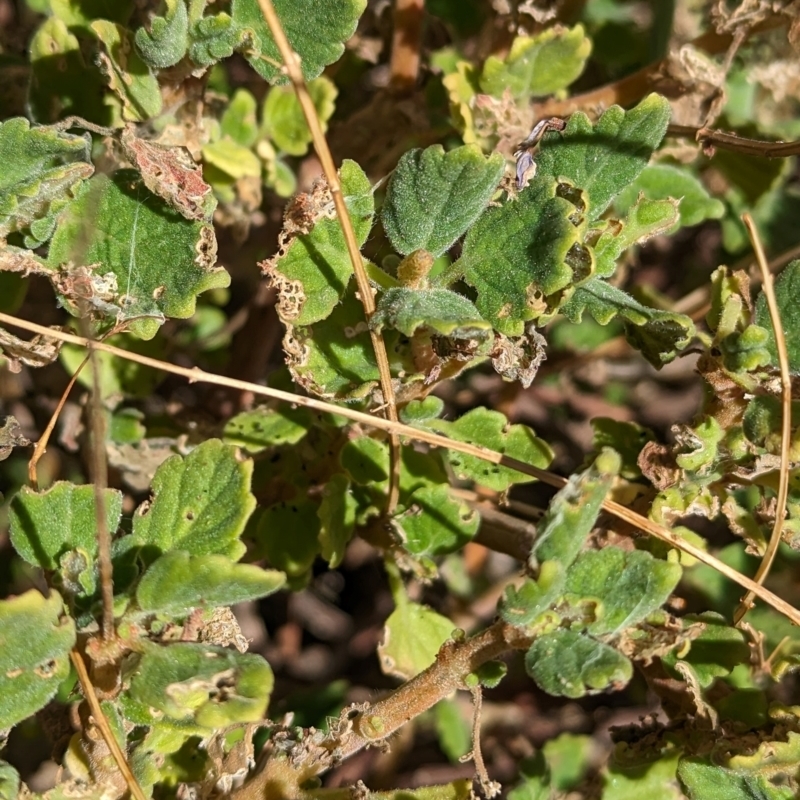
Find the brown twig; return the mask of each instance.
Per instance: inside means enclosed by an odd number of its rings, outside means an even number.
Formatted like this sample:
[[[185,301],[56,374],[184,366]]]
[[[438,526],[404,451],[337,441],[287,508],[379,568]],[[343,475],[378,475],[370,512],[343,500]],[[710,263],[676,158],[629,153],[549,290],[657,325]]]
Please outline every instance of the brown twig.
[[[717,148],[759,157],[770,158],[784,158],[800,154],[800,141],[780,142],[765,141],[742,137],[732,133],[704,127],[696,128],[691,126],[675,125],[668,125],[667,136],[684,137],[693,138],[705,148]]]
[[[44,430],[36,443],[34,450],[28,464],[28,480],[31,488],[38,491],[38,464],[45,452],[53,431],[69,395],[77,380],[82,370],[89,361],[91,356],[87,354],[70,379]]]
[[[395,0],[390,67],[390,89],[396,93],[405,93],[415,90],[419,73],[421,42],[425,0]]]
[[[260,8],[284,62],[285,70],[294,88],[306,120],[331,193],[344,236],[366,318],[370,320],[375,311],[374,297],[355,235],[332,156],[302,73],[299,56],[293,49],[287,38],[271,0],[258,0]],[[395,423],[399,420],[386,347],[381,334],[370,327],[370,334],[380,377],[380,384],[388,419]],[[390,516],[394,513],[399,497],[400,453],[400,438],[391,432],[390,437],[391,465],[386,514]]]
[[[753,579],[760,585],[765,580],[774,561],[781,539],[788,496],[789,480],[789,453],[791,445],[792,425],[792,388],[786,339],[774,290],[773,276],[768,266],[761,241],[756,227],[750,215],[746,213],[741,216],[751,240],[762,277],[762,290],[766,299],[775,339],[781,378],[782,396],[782,414],[780,467],[778,477],[778,489],[773,528],[765,553]],[[739,622],[752,605],[754,594],[751,589],[744,596],[734,615],[734,621]]]
[[[101,708],[100,703],[95,692],[82,656],[77,650],[71,650],[70,658],[77,672],[81,687],[95,721],[108,748],[133,797],[137,800],[147,800],[146,796],[134,776]]]
[[[556,488],[562,488],[567,482],[565,478],[527,464],[519,460],[481,446],[456,441],[422,428],[417,428],[361,412],[349,407],[206,372],[197,368],[185,368],[103,343],[89,341],[81,337],[46,327],[0,312],[0,322],[85,347],[93,346],[98,350],[137,363],[187,378],[191,382],[203,382],[248,392],[317,411],[341,416],[363,425],[439,447],[467,454],[494,464],[511,468]],[[611,500],[605,500],[603,509],[634,527],[653,536],[710,567],[754,594],[796,624],[800,625],[800,612],[784,600],[701,549],[664,527]]]

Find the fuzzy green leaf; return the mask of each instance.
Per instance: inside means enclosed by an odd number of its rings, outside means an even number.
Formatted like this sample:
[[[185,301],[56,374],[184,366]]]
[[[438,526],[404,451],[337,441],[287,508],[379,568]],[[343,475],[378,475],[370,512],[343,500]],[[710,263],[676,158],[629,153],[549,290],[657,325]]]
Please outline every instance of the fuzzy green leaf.
[[[212,226],[204,221],[190,221],[147,189],[133,170],[120,170],[112,176],[98,175],[83,185],[76,198],[61,215],[51,245],[48,260],[52,269],[74,263],[98,264],[95,273],[106,280],[107,298],[93,310],[116,316],[116,320],[129,320],[129,330],[143,338],[152,338],[165,317],[188,318],[195,312],[196,295],[210,289],[229,286],[230,276],[222,267],[216,267],[216,240]]]
[[[265,99],[262,114],[262,133],[272,140],[277,148],[288,155],[301,156],[307,152],[312,139],[311,134],[294,88],[290,86],[272,87]],[[327,123],[335,110],[335,101],[338,91],[335,85],[326,77],[319,77],[308,83],[308,90],[324,133],[327,129]]]
[[[711,197],[704,185],[685,167],[679,167],[668,164],[652,164],[647,166],[633,183],[621,191],[614,202],[614,208],[621,214],[627,212],[637,201],[641,193],[649,200],[658,200],[674,198],[680,201],[679,212],[681,228],[697,225],[707,219],[719,219],[724,215],[725,207],[721,201]]]
[[[260,721],[265,713],[274,682],[272,670],[262,657],[254,654],[243,654],[227,649],[191,643],[172,643],[165,646],[149,644],[131,680],[130,695],[134,700],[162,713],[172,720],[191,722],[205,729],[216,730],[236,723]]]
[[[17,770],[13,767],[4,761],[0,761],[0,800],[17,800],[20,790],[21,779]]]
[[[641,196],[630,208],[626,218],[620,222],[611,219],[594,246],[597,266],[595,274],[599,277],[609,277],[615,272],[617,259],[630,247],[638,243],[643,243],[654,236],[673,231],[679,218],[678,209],[678,201],[670,199],[651,200]]]
[[[60,481],[44,491],[38,492],[23,486],[9,505],[9,527],[12,544],[19,555],[30,563],[47,570],[58,570],[60,556],[72,550],[81,549],[93,557],[97,550],[97,535],[95,489],[93,485],[81,485]],[[107,528],[113,534],[119,525],[122,511],[122,493],[116,490],[108,489],[103,491]]]
[[[554,458],[550,447],[528,427],[520,424],[510,425],[502,413],[484,408],[475,408],[454,422],[436,420],[429,422],[427,426],[456,440],[484,446],[544,470]],[[476,457],[448,450],[447,457],[459,479],[474,481],[495,491],[506,491],[513,483],[530,482],[532,478],[509,468],[492,464]]]
[[[556,602],[562,593],[565,582],[566,572],[564,565],[557,561],[553,560],[540,563],[539,574],[536,580],[525,580],[518,588],[511,585],[506,588],[499,609],[502,618],[510,624],[524,628],[531,625]]]
[[[587,626],[588,633],[599,636],[619,633],[640,622],[664,603],[674,589],[681,576],[681,567],[677,564],[656,559],[645,551],[633,551],[627,552],[615,547],[607,547],[598,551],[591,551],[580,554],[567,572],[565,591],[584,602],[588,599],[596,602],[594,621]]]
[[[655,436],[652,431],[636,423],[617,420],[606,417],[595,417],[591,422],[593,433],[593,447],[596,452],[605,447],[610,447],[617,451],[621,458],[620,475],[627,480],[632,481],[640,480],[642,476],[641,470],[638,464],[638,458],[643,448],[648,441],[654,440]]]
[[[90,24],[92,30],[102,45],[104,52],[99,55],[101,69],[110,87],[121,100],[123,117],[127,121],[143,121],[158,116],[162,108],[162,100],[160,88],[157,80],[134,47],[132,33],[121,26],[105,20],[96,20]]]
[[[683,314],[656,309],[643,305],[623,291],[598,278],[594,278],[577,288],[574,295],[561,309],[572,322],[580,322],[586,310],[600,325],[606,325],[614,318],[621,317],[625,324],[626,339],[654,366],[658,368],[674,359],[678,353],[689,345],[695,334],[695,328],[690,318]]]
[[[609,688],[621,689],[632,677],[632,665],[628,659],[610,646],[575,631],[561,629],[537,638],[526,654],[525,663],[526,671],[543,690],[551,695],[578,698],[590,694],[595,694]]]
[[[775,292],[779,313],[787,344],[789,367],[792,374],[800,374],[800,304],[796,301],[800,293],[800,260],[795,260],[786,266],[775,282]],[[774,330],[763,291],[756,300],[755,322],[770,333],[767,347],[772,357],[772,365],[777,366],[778,362],[777,347],[775,343]]]
[[[220,554],[237,561],[246,550],[239,538],[256,502],[249,490],[253,462],[238,460],[235,449],[211,438],[198,446],[186,457],[172,456],[161,464],[152,480],[152,502],[139,507],[134,515],[132,535],[126,545],[146,547],[157,555],[174,550],[184,550],[193,555]]]
[[[604,112],[594,126],[582,111],[572,115],[563,133],[550,133],[544,137],[536,160],[537,174],[548,175],[560,181],[565,179],[586,193],[588,201],[587,216],[590,221],[598,218],[616,196],[631,184],[647,165],[652,154],[664,137],[671,113],[669,102],[661,96],[651,94],[628,112],[617,106],[613,106]]]
[[[382,293],[377,310],[371,321],[377,331],[389,326],[410,337],[420,328],[428,328],[434,333],[453,338],[470,339],[485,339],[492,326],[482,318],[472,302],[455,292],[445,289],[421,289],[391,288]]]
[[[383,673],[408,680],[421,672],[433,663],[441,646],[453,634],[454,624],[449,619],[437,613],[427,606],[405,600],[400,603],[385,623],[382,642],[377,647]]]
[[[368,327],[364,318],[363,306],[350,290],[327,318],[311,326],[298,326],[292,330],[291,347],[287,347],[287,363],[295,381],[312,394],[328,399],[348,400],[364,398],[378,385],[379,375]]]
[[[137,587],[136,596],[139,607],[144,611],[175,615],[182,615],[194,608],[210,608],[218,606],[227,606],[264,597],[282,588],[285,583],[285,576],[281,572],[262,569],[254,565],[232,563],[228,557],[220,555],[192,555],[185,551],[178,550],[167,553],[158,558],[146,571]]]
[[[244,49],[252,45],[253,35],[252,31],[244,30],[237,25],[227,13],[222,12],[215,15],[202,17],[190,26],[190,38],[189,55],[192,60],[202,67],[207,67],[231,56],[234,50]]]
[[[264,406],[237,415],[229,420],[223,431],[223,440],[227,443],[240,447],[250,453],[258,453],[270,447],[297,443],[307,434],[312,422],[307,410],[300,408],[292,408],[284,406],[273,408]]]
[[[264,554],[272,566],[285,572],[290,579],[304,580],[320,551],[320,519],[317,514],[318,504],[307,500],[298,499],[294,501],[281,502],[264,510],[259,519],[255,536],[258,546],[258,552]]]
[[[366,7],[366,0],[274,0],[275,9],[292,48],[300,56],[303,75],[307,81],[319,76],[325,66],[339,59],[344,49],[344,42],[354,34],[359,17]],[[246,57],[251,65],[263,78],[271,83],[281,83],[287,81],[280,69],[282,59],[262,14],[257,0],[233,0],[231,14],[236,27],[251,29],[255,35],[255,53]]]
[[[437,257],[446,251],[482,214],[495,191],[504,171],[505,163],[500,153],[485,158],[476,146],[462,146],[446,153],[440,144],[423,149],[416,149],[406,152],[401,158],[391,177],[381,215],[383,226],[394,248],[405,256],[417,250],[425,250]]]
[[[566,88],[582,73],[592,48],[591,40],[585,35],[583,26],[578,25],[571,29],[565,29],[558,26],[548,29],[533,37],[520,36],[515,39],[505,60],[491,55],[485,62],[479,82],[482,92],[501,98],[507,89],[517,100],[552,94]]]
[[[53,219],[58,211],[66,205],[82,182],[92,175],[94,168],[90,162],[90,142],[85,138],[45,127],[31,128],[27,119],[15,118],[0,123],[0,219],[0,237],[5,237],[10,233],[27,229],[35,220]]]
[[[328,561],[331,569],[338,567],[342,562],[347,544],[353,535],[359,503],[352,494],[350,480],[343,474],[333,474],[322,491],[322,499],[317,512],[320,523],[319,536],[322,557]]]
[[[585,543],[595,523],[603,502],[620,468],[621,462],[617,453],[611,449],[602,451],[593,464],[581,473],[571,476],[568,482],[552,499],[547,510],[537,526],[537,535],[531,556],[540,562],[555,560],[565,568],[572,564]]]
[[[301,234],[292,239],[286,249],[267,265],[267,272],[277,285],[284,301],[279,303],[278,310],[284,322],[304,326],[327,319],[343,297],[352,273],[352,266],[338,219],[323,216],[317,220],[310,232]],[[358,244],[363,245],[371,229],[374,212],[374,200],[368,178],[354,161],[345,160],[340,170],[342,192],[348,207]]]
[[[385,482],[388,478],[389,472],[388,451],[385,445],[367,436],[360,436],[345,443],[340,452],[340,463],[355,483],[362,485]]]
[[[749,647],[742,632],[728,624],[722,615],[710,611],[700,615],[690,615],[684,618],[687,624],[701,622],[706,628],[698,637],[689,640],[689,649],[678,658],[674,650],[663,657],[662,661],[674,677],[683,680],[675,669],[677,661],[688,662],[697,678],[701,687],[708,688],[717,677],[727,676],[739,664],[747,663],[749,655]]]
[[[44,21],[30,42],[31,77],[28,100],[32,119],[41,123],[50,123],[71,115],[76,115],[99,124],[109,125],[112,121],[111,107],[104,102],[106,84],[100,72],[91,61],[84,58],[80,42],[64,21],[55,16]]]
[[[135,44],[140,55],[147,65],[156,69],[166,69],[178,63],[186,53],[189,45],[189,24],[187,8],[184,0],[165,0],[166,9],[164,17],[156,16],[151,20],[150,29],[140,28],[135,32]]]
[[[448,486],[422,487],[412,494],[409,500],[409,507],[395,520],[400,529],[404,547],[415,556],[433,556],[442,555],[456,551],[469,542],[476,533],[480,523],[480,516],[466,504],[451,497]]]
[[[424,424],[441,416],[444,409],[444,402],[439,398],[434,395],[430,395],[422,400],[413,400],[400,410],[400,417],[403,422],[410,425],[419,424]]]
[[[458,265],[467,282],[477,289],[476,306],[482,315],[499,331],[509,336],[522,336],[525,330],[525,323],[557,308],[573,285],[589,278],[595,269],[592,251],[582,244],[585,225],[575,190],[563,191],[555,181],[537,174],[533,182],[514,200],[489,210],[469,229]]]
[[[76,635],[74,621],[69,616],[62,616],[63,604],[58,592],[51,590],[49,598],[43,597],[39,591],[32,589],[14,598],[0,601],[0,715],[0,729],[6,729],[31,716],[46,704],[69,673],[69,652],[75,642]]]
[[[680,761],[677,773],[686,797],[690,800],[773,800],[794,800],[796,794],[791,787],[775,787],[766,775],[756,776],[738,774],[732,770],[700,758],[685,758]]]

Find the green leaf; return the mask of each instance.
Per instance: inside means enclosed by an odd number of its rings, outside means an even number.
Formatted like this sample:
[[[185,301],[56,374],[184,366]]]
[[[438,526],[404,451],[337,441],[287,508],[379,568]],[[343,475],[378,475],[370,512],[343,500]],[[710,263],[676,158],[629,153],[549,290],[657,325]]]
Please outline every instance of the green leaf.
[[[432,664],[442,644],[449,639],[454,629],[454,624],[447,618],[437,613],[427,606],[403,599],[385,622],[382,642],[377,646],[382,670],[386,674],[409,680]]]
[[[628,659],[610,646],[572,630],[559,630],[539,636],[525,655],[526,671],[543,691],[554,696],[577,698],[600,692],[609,688],[617,690],[625,686],[632,676],[632,665]]]
[[[480,87],[483,92],[501,98],[507,89],[517,100],[552,94],[566,88],[581,75],[592,48],[591,40],[586,36],[582,24],[566,30],[558,26],[552,27],[533,37],[520,36],[515,39],[505,60],[491,55],[485,62],[480,79]]]
[[[656,559],[645,551],[624,551],[615,547],[607,547],[598,551],[591,551],[580,554],[567,572],[565,591],[584,602],[588,600],[596,601],[595,618],[587,627],[588,632],[596,636],[618,634],[642,621],[668,599],[681,577],[681,567],[677,564]]]
[[[439,745],[451,763],[458,763],[461,757],[470,751],[471,741],[471,728],[461,713],[458,703],[451,699],[446,699],[438,702],[433,709],[437,736]]]
[[[680,753],[677,747],[656,760],[650,760],[646,763],[630,766],[611,763],[603,773],[603,800],[639,800],[644,797],[654,800],[685,800],[676,780],[676,770]],[[718,800],[714,795],[709,795],[703,800]]]
[[[596,273],[597,277],[609,277],[615,272],[617,259],[631,246],[646,241],[654,236],[673,231],[679,219],[678,208],[678,201],[671,199],[650,200],[642,196],[630,207],[626,218],[620,222],[616,220],[609,220],[607,226],[595,244],[594,249],[597,262]]]
[[[28,99],[32,120],[42,123],[50,123],[70,115],[76,115],[99,124],[107,125],[112,122],[111,107],[103,101],[106,85],[99,70],[84,58],[79,40],[62,20],[54,16],[44,21],[31,40],[29,47],[31,66],[31,75]]]
[[[218,606],[227,606],[264,597],[282,588],[285,583],[285,577],[281,572],[263,569],[251,564],[234,564],[224,555],[192,555],[185,551],[172,551],[161,556],[148,568],[137,587],[136,596],[139,607],[144,611],[175,615],[184,614],[194,608],[210,608]]]
[[[27,119],[15,118],[0,123],[0,237],[4,238],[11,232],[26,230],[34,221],[49,219],[54,221],[56,213],[67,204],[83,181],[92,175],[94,168],[90,162],[90,142],[86,138],[44,127],[31,128]]]
[[[674,677],[684,680],[675,669],[677,661],[688,662],[697,678],[701,687],[708,688],[717,677],[727,676],[737,665],[747,663],[749,656],[749,647],[742,632],[728,624],[722,615],[710,611],[699,615],[689,615],[683,619],[688,624],[701,622],[705,628],[699,636],[688,641],[688,652],[682,652],[679,660],[674,650],[664,656],[662,662]]]
[[[242,30],[227,13],[219,13],[215,15],[199,18],[190,28],[190,38],[189,55],[192,60],[202,67],[207,67],[231,56],[234,50],[244,49],[252,46],[253,35],[252,31]]]
[[[564,565],[555,560],[540,563],[538,576],[536,580],[527,579],[518,587],[510,585],[506,588],[498,610],[503,619],[510,624],[524,629],[532,625],[556,602],[563,592],[566,574]]]
[[[568,482],[553,498],[537,527],[537,534],[531,557],[540,562],[556,561],[565,568],[571,565],[584,545],[595,523],[603,503],[621,466],[619,455],[614,450],[605,449],[597,457],[593,464],[582,472],[571,476]]]
[[[724,215],[725,207],[721,201],[711,197],[702,182],[685,167],[679,167],[668,164],[650,164],[643,170],[635,181],[621,191],[614,202],[615,210],[622,215],[634,205],[641,194],[650,200],[677,198],[679,202],[680,227],[694,226],[708,219],[719,219]]]
[[[718,765],[699,758],[685,758],[680,761],[677,773],[686,797],[690,800],[791,800],[796,796],[792,787],[777,787],[772,785],[766,776],[758,776],[742,775]]]
[[[96,272],[106,278],[109,300],[104,300],[116,314],[117,320],[129,320],[129,330],[142,338],[152,339],[164,317],[189,318],[195,311],[196,295],[210,289],[229,286],[230,276],[222,267],[216,267],[216,242],[213,227],[204,221],[190,221],[148,190],[133,170],[120,170],[112,176],[98,175],[83,185],[76,198],[61,215],[50,248],[48,260],[53,269],[75,263],[98,264]]]
[[[27,487],[22,487],[12,500],[9,509],[9,530],[12,543],[18,554],[27,561],[46,570],[58,570],[59,557],[71,550],[81,549],[93,557],[97,550],[97,535],[95,487],[91,485],[78,485],[60,480],[45,491],[37,492]],[[107,527],[113,536],[119,525],[122,511],[122,492],[107,488],[103,492]]]
[[[285,572],[290,579],[305,580],[320,550],[320,519],[317,513],[319,504],[303,499],[297,499],[276,504],[264,510],[259,518],[255,537],[259,548],[258,552],[264,554],[272,566]]]
[[[388,451],[385,445],[367,436],[361,436],[356,438],[348,440],[342,448],[339,457],[341,465],[356,484],[365,485],[385,482],[389,477],[389,462]]]
[[[550,447],[527,426],[519,424],[509,425],[506,418],[502,413],[484,408],[475,408],[454,422],[434,419],[426,426],[458,441],[481,445],[528,464],[543,469],[549,465],[553,457]],[[457,477],[462,480],[470,480],[496,491],[504,491],[515,483],[528,482],[534,479],[509,468],[494,464],[476,457],[448,450],[447,457]]]
[[[8,728],[31,716],[46,704],[69,673],[69,652],[75,643],[76,635],[74,622],[69,616],[62,616],[63,604],[58,592],[51,590],[49,598],[43,597],[39,591],[32,589],[14,598],[0,601],[0,695],[3,699],[0,705],[0,730]]]
[[[227,136],[243,147],[250,148],[255,144],[259,136],[257,117],[257,100],[247,89],[239,88],[234,93],[220,120],[220,129],[223,136]]]
[[[105,52],[99,55],[101,69],[110,87],[122,102],[122,112],[124,120],[136,122],[148,120],[159,115],[162,108],[161,92],[156,78],[134,48],[132,33],[120,25],[102,19],[93,21],[90,27],[102,45]]]
[[[402,156],[390,180],[381,214],[383,226],[394,248],[405,256],[417,250],[425,250],[437,257],[446,251],[482,214],[495,191],[505,169],[504,159],[498,152],[486,159],[476,146],[465,146],[446,152],[440,144],[423,149],[410,150]]]
[[[634,422],[621,421],[606,417],[595,417],[590,421],[593,431],[593,447],[595,451],[599,451],[603,448],[612,448],[618,452],[621,458],[620,475],[628,481],[642,480],[642,473],[638,463],[638,457],[647,442],[655,439],[655,435],[648,429]]]
[[[363,307],[352,290],[345,294],[342,302],[334,306],[330,316],[313,325],[295,327],[284,341],[288,366],[295,381],[310,393],[326,399],[351,400],[364,398],[378,385],[379,375],[368,327],[365,320]]]
[[[227,443],[240,447],[253,455],[270,447],[295,444],[304,438],[313,423],[308,411],[302,408],[292,408],[284,405],[276,408],[264,406],[236,415],[227,422],[223,431],[223,440]]]
[[[321,501],[317,513],[320,522],[319,537],[322,557],[329,562],[330,569],[334,569],[341,564],[347,544],[352,537],[359,505],[351,490],[351,484],[347,477],[341,474],[333,474],[323,489]]]
[[[249,490],[253,462],[237,458],[236,449],[211,438],[198,446],[186,457],[172,456],[160,465],[152,480],[153,501],[139,507],[134,515],[132,536],[126,544],[150,548],[158,555],[174,550],[184,550],[193,555],[222,554],[233,560],[240,559],[246,549],[239,538],[256,502]]]
[[[274,0],[274,5],[282,26],[293,49],[300,56],[303,75],[307,81],[319,76],[325,66],[339,59],[344,49],[344,42],[354,34],[358,19],[366,6],[366,0]],[[233,0],[231,14],[235,25],[253,30],[255,37],[256,53],[246,55],[251,65],[263,78],[271,83],[280,83],[286,80],[280,68],[282,62],[280,54],[263,17],[257,0]]]
[[[420,488],[410,496],[407,509],[395,519],[400,531],[405,550],[416,556],[436,556],[453,552],[464,546],[477,532],[480,522],[479,514],[470,508],[466,503],[460,502],[451,496],[448,487],[440,485]]]
[[[232,178],[237,180],[244,177],[258,178],[261,174],[261,162],[251,149],[240,144],[227,135],[219,140],[205,144],[202,148],[203,159],[205,163],[214,167]]]
[[[265,99],[262,114],[262,134],[270,138],[277,148],[288,155],[297,156],[305,155],[312,140],[311,134],[295,91],[292,86],[272,87]],[[338,91],[335,85],[327,78],[323,76],[309,82],[307,87],[324,133],[327,129],[327,124],[335,109],[335,101]]]
[[[572,298],[560,309],[573,322],[580,322],[586,310],[601,325],[607,325],[612,319],[619,317],[624,320],[626,339],[657,369],[673,360],[678,353],[690,344],[695,334],[695,327],[690,318],[683,314],[656,309],[643,305],[623,291],[598,278],[593,278],[577,288]]]
[[[0,761],[0,800],[17,800],[19,795],[21,780],[18,771],[10,765],[4,761]]]
[[[434,395],[430,395],[422,400],[412,400],[400,410],[400,417],[403,422],[410,425],[419,424],[423,424],[440,417],[444,409],[444,401]]]
[[[537,173],[536,179],[515,199],[507,201],[500,207],[490,208],[470,229],[465,240],[461,258],[457,263],[467,282],[477,289],[476,306],[484,318],[490,321],[495,328],[508,336],[522,336],[525,330],[525,323],[557,308],[576,284],[590,277],[594,269],[593,253],[582,244],[585,223],[581,211],[582,203],[579,192]]]
[[[262,657],[254,654],[244,654],[224,648],[190,643],[172,643],[165,646],[148,644],[131,681],[130,695],[135,700],[173,720],[191,722],[205,729],[216,730],[237,723],[260,721],[265,713],[274,682],[272,670]]]
[[[588,200],[587,216],[590,221],[597,219],[606,209],[613,199],[637,178],[664,137],[671,113],[669,101],[653,93],[628,112],[616,105],[606,110],[594,126],[585,114],[578,112],[572,115],[563,133],[551,133],[544,136],[537,159],[537,174],[548,175],[560,181],[565,179],[585,192]]]
[[[460,339],[485,339],[492,326],[482,318],[472,302],[455,292],[445,289],[421,289],[391,288],[382,293],[376,311],[371,320],[373,327],[379,331],[384,327],[393,328],[410,337],[420,328],[427,328],[439,335]]]
[[[151,19],[149,31],[142,27],[135,32],[135,42],[137,50],[145,63],[155,69],[166,69],[178,63],[186,53],[189,45],[189,22],[187,9],[184,0],[165,0],[166,10],[164,17],[156,16]]]
[[[295,235],[276,257],[265,263],[264,270],[279,290],[278,312],[284,322],[302,326],[306,326],[328,318],[343,296],[352,274],[352,266],[338,219],[327,215],[321,206],[316,210],[315,223],[309,232]],[[374,212],[374,199],[368,178],[356,163],[345,159],[340,170],[341,188],[348,208],[358,244],[363,245],[371,229]]]
[[[775,282],[775,291],[778,309],[786,340],[788,353],[789,369],[794,374],[800,373],[800,304],[796,301],[800,293],[800,260],[795,260],[786,266]],[[759,326],[766,329],[769,333],[767,348],[771,354],[773,367],[778,365],[777,347],[775,343],[774,330],[763,291],[756,300],[755,321]]]

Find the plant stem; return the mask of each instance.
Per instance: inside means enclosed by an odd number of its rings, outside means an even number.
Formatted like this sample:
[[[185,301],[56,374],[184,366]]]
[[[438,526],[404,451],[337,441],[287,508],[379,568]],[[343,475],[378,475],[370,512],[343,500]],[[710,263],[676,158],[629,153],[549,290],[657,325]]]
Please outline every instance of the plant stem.
[[[750,236],[762,277],[762,290],[765,296],[772,324],[778,357],[782,388],[782,416],[780,466],[778,476],[778,489],[773,528],[766,550],[754,577],[755,583],[762,584],[770,570],[782,538],[783,525],[788,497],[790,452],[792,433],[792,383],[789,367],[789,359],[785,334],[774,289],[774,281],[766,259],[760,237],[750,214],[744,213],[742,220]],[[737,624],[750,608],[755,594],[751,590],[746,593],[734,614],[734,620]]]
[[[360,298],[368,323],[375,311],[374,297],[342,192],[337,171],[312,99],[308,91],[300,65],[300,58],[289,42],[271,0],[258,0],[260,8],[284,62],[286,72],[294,88],[306,120],[332,196],[352,264]],[[394,423],[399,422],[387,351],[382,336],[370,327],[370,335],[380,376],[380,385],[387,418]],[[400,455],[400,439],[394,431],[390,431],[390,456],[391,460],[390,479],[386,510],[387,518],[394,513],[399,499]]]
[[[782,158],[800,155],[800,141],[780,142],[765,141],[742,137],[732,133],[704,127],[697,128],[689,126],[669,125],[667,131],[667,136],[673,136],[693,138],[705,147],[722,149],[754,156],[769,158]]]
[[[335,414],[367,426],[403,436],[435,446],[471,455],[494,464],[511,468],[556,488],[566,485],[566,479],[485,447],[456,441],[440,434],[392,421],[313,398],[207,372],[197,368],[186,368],[99,342],[91,343],[85,338],[40,325],[0,312],[0,322],[84,347],[93,346],[97,350],[137,363],[187,378],[191,382],[202,382],[247,392],[321,412]],[[685,540],[681,536],[616,502],[606,499],[603,504],[604,510],[635,528],[645,532],[703,563],[753,593],[796,624],[800,625],[800,611],[778,596],[730,567],[709,553]]]

